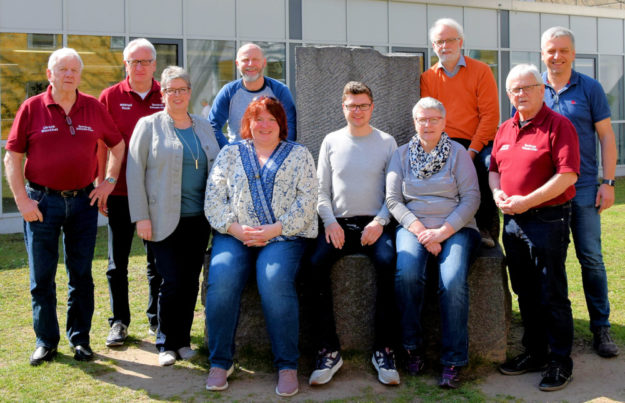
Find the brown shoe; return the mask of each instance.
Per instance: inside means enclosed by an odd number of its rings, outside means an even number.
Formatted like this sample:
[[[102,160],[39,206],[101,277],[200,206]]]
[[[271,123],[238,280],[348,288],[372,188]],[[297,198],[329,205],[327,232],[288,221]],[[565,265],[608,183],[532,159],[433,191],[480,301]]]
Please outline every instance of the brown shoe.
[[[227,379],[229,375],[231,375],[234,369],[233,364],[227,371],[221,368],[214,366],[210,368],[209,375],[206,381],[206,389],[211,391],[215,391],[224,390],[228,388],[228,384]]]
[[[279,378],[278,383],[275,390],[278,396],[289,397],[297,394],[299,390],[298,387],[297,369],[284,369],[279,371]]]

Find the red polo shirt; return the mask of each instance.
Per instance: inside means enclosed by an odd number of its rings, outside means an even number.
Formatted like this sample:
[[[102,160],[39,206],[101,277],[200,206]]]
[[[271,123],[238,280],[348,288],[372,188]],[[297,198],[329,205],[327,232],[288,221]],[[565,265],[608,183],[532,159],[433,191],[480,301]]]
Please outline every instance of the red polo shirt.
[[[132,90],[127,76],[125,80],[102,91],[99,99],[105,106],[121,133],[125,142],[125,152],[117,184],[112,193],[114,195],[120,195],[127,196],[126,169],[127,154],[131,136],[138,120],[143,117],[154,113],[163,110],[165,106],[162,101],[160,92],[161,88],[159,83],[153,79],[152,87],[144,100]]]
[[[46,92],[27,99],[19,108],[9,134],[6,149],[18,153],[26,153],[25,176],[27,180],[57,190],[70,190],[83,188],[93,182],[96,176],[97,164],[96,151],[97,141],[101,139],[109,147],[115,146],[122,138],[113,121],[102,105],[94,97],[77,91],[76,101],[67,116],[61,106],[55,103],[51,93],[53,87],[49,86]],[[71,119],[75,134],[71,134],[69,125],[65,119],[68,115]]]
[[[580,158],[578,138],[574,126],[567,118],[551,110],[544,103],[539,113],[523,127],[519,128],[519,113],[501,125],[495,138],[491,158],[490,171],[500,173],[500,188],[508,195],[527,195],[544,184],[556,173],[574,172],[579,175]],[[570,186],[560,195],[536,207],[542,207],[561,204],[569,200],[575,196],[575,186]]]

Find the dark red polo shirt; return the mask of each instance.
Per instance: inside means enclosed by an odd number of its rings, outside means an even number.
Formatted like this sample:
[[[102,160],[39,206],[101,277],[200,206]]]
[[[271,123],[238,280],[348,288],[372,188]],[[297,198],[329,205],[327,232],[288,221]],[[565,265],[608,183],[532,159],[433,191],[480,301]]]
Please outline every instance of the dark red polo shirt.
[[[126,147],[124,157],[117,184],[112,193],[114,195],[127,195],[126,173],[126,165],[128,148],[134,128],[138,120],[142,117],[147,116],[164,109],[165,105],[162,101],[160,92],[161,88],[159,83],[153,79],[152,88],[143,100],[142,98],[131,89],[128,77],[125,80],[102,91],[99,99],[105,106],[121,133],[125,142]]]
[[[580,157],[578,139],[574,126],[567,118],[551,110],[543,103],[542,110],[522,128],[519,127],[519,113],[501,125],[495,137],[491,159],[490,171],[500,173],[500,187],[508,196],[517,195],[527,195],[544,184],[556,173],[574,172],[579,175]],[[542,207],[561,204],[573,198],[575,194],[575,186],[570,186],[560,195],[536,207]]]
[[[29,98],[20,106],[9,134],[6,149],[14,152],[26,154],[25,175],[27,180],[57,190],[81,189],[93,182],[96,176],[97,166],[96,149],[99,138],[109,147],[115,146],[122,138],[113,121],[101,103],[91,96],[77,91],[76,100],[69,113],[75,133],[71,134],[69,125],[66,120],[66,114],[60,105],[56,104],[51,94],[52,87],[48,86],[47,92]]]

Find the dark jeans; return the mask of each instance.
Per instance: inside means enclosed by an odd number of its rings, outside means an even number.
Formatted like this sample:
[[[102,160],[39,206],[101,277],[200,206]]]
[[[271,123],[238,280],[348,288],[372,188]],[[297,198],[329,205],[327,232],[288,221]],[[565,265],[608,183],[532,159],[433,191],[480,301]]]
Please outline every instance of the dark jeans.
[[[563,205],[530,210],[522,214],[512,215],[504,215],[504,225],[503,242],[507,256],[507,261],[513,291],[517,294],[520,311],[524,327],[523,344],[528,353],[538,357],[551,357],[572,368],[570,356],[573,339],[573,323],[571,307],[569,299],[565,264],[569,235],[569,223],[571,212],[570,202]]]
[[[158,242],[150,242],[156,268],[163,279],[160,289],[158,301],[158,313],[159,329],[157,334],[156,345],[158,351],[170,350],[175,351],[182,347],[190,347],[190,334],[199,287],[199,279],[210,234],[210,226],[204,215],[191,217],[182,217],[173,233],[163,240]]]
[[[346,255],[360,253],[367,255],[373,262],[376,272],[377,289],[375,321],[375,349],[387,347],[393,347],[398,344],[399,322],[394,292],[395,254],[393,225],[387,225],[379,239],[372,245],[362,246],[360,242],[362,230],[374,217],[354,217],[337,220],[345,232],[345,243],[342,249],[337,249],[330,243],[326,243],[324,227],[320,225],[319,234],[314,244],[314,248],[306,255],[310,257],[302,262],[304,269],[303,280],[306,297],[312,310],[311,314],[313,323],[315,343],[319,350],[325,348],[331,351],[340,350],[340,344],[336,331],[330,274],[333,264],[342,257]]]
[[[32,299],[33,319],[33,326],[37,338],[36,345],[52,348],[58,345],[60,335],[56,309],[56,287],[55,278],[59,258],[58,241],[62,230],[63,233],[63,250],[68,279],[67,326],[67,337],[72,345],[89,344],[89,334],[94,308],[94,287],[91,270],[97,231],[97,207],[89,205],[90,201],[87,191],[74,197],[65,198],[59,195],[47,194],[41,190],[36,190],[26,187],[29,198],[39,202],[38,207],[43,216],[43,222],[36,221],[24,223],[25,242],[29,260],[30,276],[30,287]]]
[[[131,222],[127,196],[111,195],[107,201],[109,222],[108,227],[108,251],[109,265],[106,273],[108,281],[112,316],[108,319],[110,325],[119,320],[128,327],[131,319],[130,315],[128,291],[128,262],[135,230],[135,224]],[[146,313],[151,327],[158,327],[157,309],[158,295],[162,279],[155,268],[154,261],[148,242],[144,241],[147,258],[147,275],[149,286],[148,306]]]

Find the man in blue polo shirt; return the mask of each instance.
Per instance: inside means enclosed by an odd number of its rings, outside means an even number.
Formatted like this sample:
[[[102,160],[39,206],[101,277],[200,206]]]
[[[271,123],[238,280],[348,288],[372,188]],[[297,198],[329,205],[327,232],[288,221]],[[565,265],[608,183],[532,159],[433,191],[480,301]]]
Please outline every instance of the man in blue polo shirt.
[[[235,63],[242,79],[230,82],[221,89],[215,98],[208,118],[216,133],[223,133],[224,124],[228,121],[228,134],[223,134],[232,142],[241,140],[240,131],[241,120],[248,105],[253,99],[263,96],[274,97],[281,102],[287,115],[288,133],[288,140],[296,140],[296,113],[294,101],[288,87],[279,81],[263,75],[263,72],[267,62],[263,52],[259,46],[252,43],[244,44],[238,51]]]
[[[552,27],[544,32],[541,39],[541,56],[547,70],[543,75],[543,80],[546,85],[544,101],[553,110],[567,117],[575,126],[579,139],[581,161],[579,178],[575,185],[576,195],[572,201],[572,215],[570,223],[577,256],[581,266],[584,291],[590,318],[590,328],[594,335],[593,346],[601,357],[613,357],[619,354],[619,349],[611,338],[609,317],[610,309],[608,298],[607,278],[601,250],[601,232],[600,213],[614,204],[614,183],[617,153],[614,134],[610,120],[611,113],[606,96],[599,82],[572,69],[572,65],[575,58],[574,35],[569,29],[561,27]],[[598,163],[595,150],[597,138],[599,139],[603,172],[602,183],[598,184]]]

